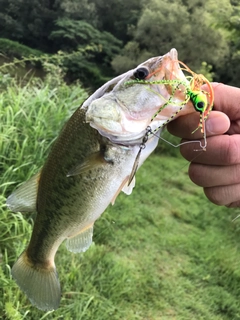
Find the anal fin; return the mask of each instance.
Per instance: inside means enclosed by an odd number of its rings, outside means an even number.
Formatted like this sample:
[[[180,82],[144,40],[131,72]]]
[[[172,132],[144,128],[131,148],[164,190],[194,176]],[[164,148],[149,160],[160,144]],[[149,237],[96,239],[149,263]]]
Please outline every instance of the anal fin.
[[[66,246],[68,250],[74,253],[76,253],[85,252],[90,246],[92,242],[93,232],[93,224],[92,224],[86,228],[76,235],[67,239],[66,242]]]

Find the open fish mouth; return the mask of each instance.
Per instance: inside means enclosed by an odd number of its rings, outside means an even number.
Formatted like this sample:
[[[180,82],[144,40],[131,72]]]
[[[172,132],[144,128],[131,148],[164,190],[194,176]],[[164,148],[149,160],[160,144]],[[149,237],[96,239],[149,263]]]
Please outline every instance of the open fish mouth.
[[[156,57],[151,58],[145,62],[141,64],[135,69],[133,71],[134,76],[139,68],[140,70],[142,66],[147,68],[149,73],[144,80],[151,82],[165,80],[173,80],[184,81],[188,82],[185,76],[179,63],[178,57],[178,53],[176,49],[172,48],[169,53],[165,54],[164,56]]]
[[[172,48],[169,53],[170,56],[172,60],[177,60],[178,58],[178,54],[176,49],[174,48]]]
[[[174,48],[172,48],[169,53],[169,57],[171,58],[173,66],[172,65],[172,69],[170,66],[170,71],[171,73],[167,74],[167,78],[168,76],[170,79],[173,75],[176,79],[185,81],[187,80],[182,70],[178,61],[178,53],[176,49]],[[169,71],[166,65],[166,73]]]
[[[102,135],[110,139],[112,142],[132,145],[138,143],[146,133],[146,128],[149,126],[155,130],[170,115],[175,112],[176,106],[184,100],[184,94],[180,94],[177,101],[172,101],[174,107],[168,106],[163,108],[162,113],[152,121],[152,116],[168,101],[171,94],[171,85],[166,84],[163,80],[178,80],[176,81],[187,83],[188,81],[182,71],[178,61],[178,54],[177,50],[173,48],[165,55],[151,58],[135,68],[116,78],[111,80],[102,87],[89,99],[84,103],[83,107],[87,108],[86,121]],[[145,79],[144,86],[140,81]]]

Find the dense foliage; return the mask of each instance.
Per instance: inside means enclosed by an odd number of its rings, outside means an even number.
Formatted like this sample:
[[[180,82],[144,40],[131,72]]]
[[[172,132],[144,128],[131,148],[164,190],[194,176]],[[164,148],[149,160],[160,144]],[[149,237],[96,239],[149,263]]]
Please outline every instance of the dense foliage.
[[[212,66],[215,80],[240,86],[240,81],[238,77],[240,61],[240,22],[239,18],[240,6],[239,1],[235,0],[177,0],[173,1],[157,0],[133,0],[129,1],[113,0],[106,1],[84,0],[54,0],[50,1],[42,0],[0,0],[0,38],[4,38],[43,52],[50,54],[56,53],[60,50],[66,53],[79,52],[70,59],[67,59],[64,64],[68,71],[68,79],[73,80],[78,78],[87,86],[98,86],[114,73],[123,72],[149,57],[166,53],[172,47],[176,47],[179,52],[179,58],[190,66],[193,70],[198,71],[203,61]],[[17,56],[22,48],[16,48],[0,46],[0,50],[7,55],[13,55],[15,48]],[[25,49],[21,54],[25,56]]]

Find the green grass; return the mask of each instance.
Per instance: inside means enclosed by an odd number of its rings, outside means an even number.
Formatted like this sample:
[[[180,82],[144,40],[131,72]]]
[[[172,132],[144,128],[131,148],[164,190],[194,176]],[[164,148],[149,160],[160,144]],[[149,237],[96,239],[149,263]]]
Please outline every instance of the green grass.
[[[4,320],[32,319],[99,320],[167,320],[208,319],[215,320],[226,319],[235,320],[240,318],[240,220],[230,221],[239,214],[239,209],[229,209],[211,204],[205,197],[201,189],[191,183],[187,174],[187,163],[170,147],[161,142],[157,150],[146,162],[137,174],[135,188],[131,196],[120,194],[114,205],[109,207],[95,225],[94,243],[85,254],[71,254],[62,244],[56,256],[56,263],[62,287],[62,298],[60,308],[54,312],[44,313],[33,307],[11,278],[10,269],[17,257],[28,243],[31,234],[33,219],[32,214],[14,214],[6,209],[5,199],[16,186],[38,171],[45,159],[52,141],[57,135],[65,120],[86,97],[86,93],[77,85],[69,87],[62,85],[55,88],[36,79],[34,85],[18,86],[14,80],[8,79],[8,86],[4,84],[0,94],[0,221],[0,245],[1,251],[0,262],[0,314]]]

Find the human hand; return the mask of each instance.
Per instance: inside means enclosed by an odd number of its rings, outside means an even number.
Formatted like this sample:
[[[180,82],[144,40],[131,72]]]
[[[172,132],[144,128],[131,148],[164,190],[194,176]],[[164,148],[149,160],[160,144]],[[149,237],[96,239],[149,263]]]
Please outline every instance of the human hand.
[[[218,205],[224,205],[230,207],[236,207],[240,206],[240,89],[222,84],[212,83],[215,95],[214,104],[214,111],[211,112],[206,122],[207,144],[206,151],[200,152],[193,151],[199,146],[195,143],[182,145],[180,150],[182,155],[191,163],[189,167],[189,175],[192,181],[203,188],[205,193],[209,200]],[[202,134],[199,130],[193,134],[190,133],[197,127],[199,121],[199,112],[180,117],[168,124],[168,131],[172,134],[187,140],[195,140],[202,139]]]

